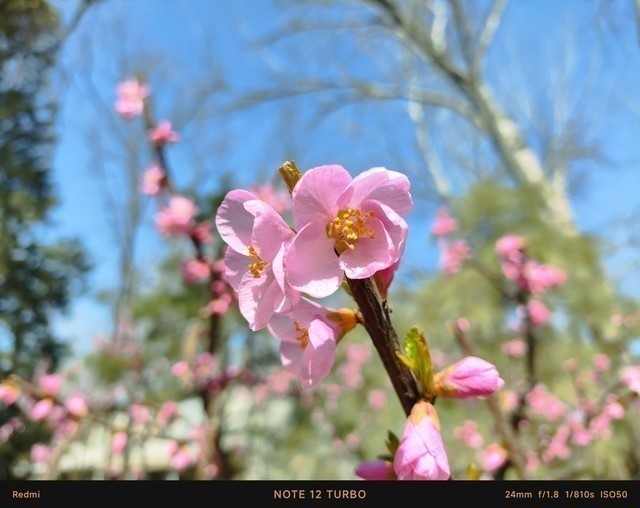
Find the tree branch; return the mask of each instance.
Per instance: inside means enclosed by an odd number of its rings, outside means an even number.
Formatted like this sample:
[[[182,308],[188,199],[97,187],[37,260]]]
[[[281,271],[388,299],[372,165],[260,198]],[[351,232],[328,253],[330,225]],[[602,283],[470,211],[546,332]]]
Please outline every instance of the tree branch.
[[[411,372],[400,360],[397,354],[400,350],[397,334],[391,322],[386,302],[381,303],[374,285],[370,279],[347,279],[352,294],[364,318],[364,326],[372,340],[387,372],[406,415],[409,415],[414,405],[419,399],[419,394],[417,386]]]

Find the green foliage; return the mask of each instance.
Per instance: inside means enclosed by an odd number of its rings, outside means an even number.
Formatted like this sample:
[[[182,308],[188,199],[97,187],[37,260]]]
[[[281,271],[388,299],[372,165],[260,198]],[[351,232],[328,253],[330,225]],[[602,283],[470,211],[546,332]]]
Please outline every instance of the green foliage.
[[[0,4],[0,336],[8,339],[8,347],[0,351],[0,379],[13,372],[30,379],[39,360],[48,359],[54,368],[66,348],[52,333],[49,322],[53,311],[66,309],[73,290],[80,289],[81,278],[88,266],[77,241],[66,241],[53,245],[43,243],[39,238],[55,200],[50,180],[51,149],[54,141],[53,130],[56,104],[45,97],[49,69],[54,62],[59,19],[56,12],[45,0],[3,0]],[[25,431],[17,433],[11,441],[0,446],[0,479],[10,478],[12,474],[11,464],[36,441],[44,438],[41,427],[28,424]],[[0,424],[8,419],[10,414],[0,414]]]

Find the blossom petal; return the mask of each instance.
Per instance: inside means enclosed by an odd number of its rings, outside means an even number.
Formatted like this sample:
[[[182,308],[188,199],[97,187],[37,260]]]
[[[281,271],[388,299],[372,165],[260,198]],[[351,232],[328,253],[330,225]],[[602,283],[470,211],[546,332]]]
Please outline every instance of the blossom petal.
[[[302,297],[291,314],[275,314],[269,322],[269,331],[277,338],[283,341],[297,342],[297,336],[299,332],[295,328],[295,322],[297,321],[301,327],[308,328],[313,319],[326,317],[327,309],[321,305],[306,298]]]
[[[280,356],[283,367],[289,372],[297,376],[299,372],[301,360],[304,350],[299,342],[282,342],[280,346]]]
[[[338,258],[334,250],[335,241],[326,236],[326,225],[324,221],[315,221],[302,228],[294,238],[289,246],[285,255],[284,264],[289,283],[294,289],[319,298],[328,296],[338,290],[343,280],[343,275],[338,262]]]
[[[406,175],[381,167],[376,167],[363,172],[354,178],[350,185],[346,188],[338,200],[339,209],[352,208],[359,208],[362,202],[369,199],[374,199],[383,203],[400,215],[405,215],[412,209],[413,204],[410,192],[410,183]]]
[[[335,359],[336,340],[334,330],[321,320],[315,319],[310,324],[308,329],[309,341],[304,351],[301,360],[299,376],[300,384],[303,389],[308,389],[313,387],[319,381],[331,372]]]
[[[236,292],[238,291],[243,277],[248,270],[248,266],[252,261],[252,259],[238,252],[231,247],[227,247],[224,258],[225,268],[225,278]]]
[[[218,231],[225,242],[236,251],[244,254],[248,253],[248,246],[251,245],[251,236],[254,220],[254,215],[249,212],[244,206],[245,202],[257,199],[254,195],[247,191],[238,189],[229,192],[225,197],[217,212],[215,221]]]
[[[404,219],[388,206],[376,200],[368,200],[362,203],[362,209],[364,212],[375,211],[375,218],[381,221],[390,237],[395,250],[394,259],[394,263],[398,261],[404,252],[408,230],[408,226]]]
[[[294,235],[293,231],[289,227],[279,214],[269,205],[261,201],[250,203],[250,205],[255,215],[255,219],[251,239],[252,244],[256,249],[262,259],[270,264],[282,246],[284,242],[292,239]]]
[[[300,229],[312,222],[318,220],[329,222],[335,217],[338,211],[337,201],[342,192],[346,189],[352,180],[348,172],[340,165],[326,165],[311,169],[305,173],[297,184],[292,194],[294,215],[296,227]]]
[[[239,288],[238,295],[238,301],[240,310],[242,314],[248,322],[251,330],[256,331],[266,327],[274,312],[274,302],[278,297],[281,292],[273,273],[269,271],[256,278],[249,272],[244,275]]]
[[[283,294],[283,298],[279,304],[275,306],[275,311],[279,313],[289,312],[297,305],[300,300],[300,293],[291,287],[288,283],[284,269],[284,255],[288,246],[288,242],[284,242],[275,257],[272,263],[272,270],[280,288]]]
[[[354,279],[363,279],[373,276],[377,271],[382,270],[392,265],[395,261],[395,254],[396,250],[390,237],[383,225],[381,221],[374,217],[366,224],[375,234],[375,238],[364,238],[359,240],[355,245],[355,249],[347,249],[339,256],[339,267],[344,270],[347,277]]]

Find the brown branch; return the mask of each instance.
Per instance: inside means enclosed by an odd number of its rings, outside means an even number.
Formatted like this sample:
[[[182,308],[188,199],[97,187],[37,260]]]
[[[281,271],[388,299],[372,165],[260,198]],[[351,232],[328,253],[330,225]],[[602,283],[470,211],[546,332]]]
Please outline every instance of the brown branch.
[[[364,318],[364,325],[376,348],[391,381],[405,413],[409,415],[414,405],[419,399],[418,388],[410,371],[400,360],[397,354],[400,350],[397,334],[391,322],[387,306],[379,298],[374,285],[370,279],[347,279],[352,294]]]

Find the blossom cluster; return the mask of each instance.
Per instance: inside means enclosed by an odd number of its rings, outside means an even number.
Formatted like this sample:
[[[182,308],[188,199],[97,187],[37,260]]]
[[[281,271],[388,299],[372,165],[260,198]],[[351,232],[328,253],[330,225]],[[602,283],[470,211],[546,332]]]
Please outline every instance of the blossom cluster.
[[[408,227],[403,217],[412,207],[409,182],[405,175],[382,168],[373,168],[353,178],[344,168],[338,165],[319,166],[304,173],[292,190],[293,227],[288,224],[273,206],[247,190],[233,190],[227,194],[216,215],[216,224],[221,237],[228,245],[225,255],[225,276],[237,294],[240,311],[254,331],[266,328],[281,341],[280,352],[284,368],[298,376],[302,388],[311,388],[333,368],[337,343],[357,323],[354,313],[346,309],[332,311],[310,299],[328,297],[340,289],[345,278],[366,279],[397,265],[404,251]]]

